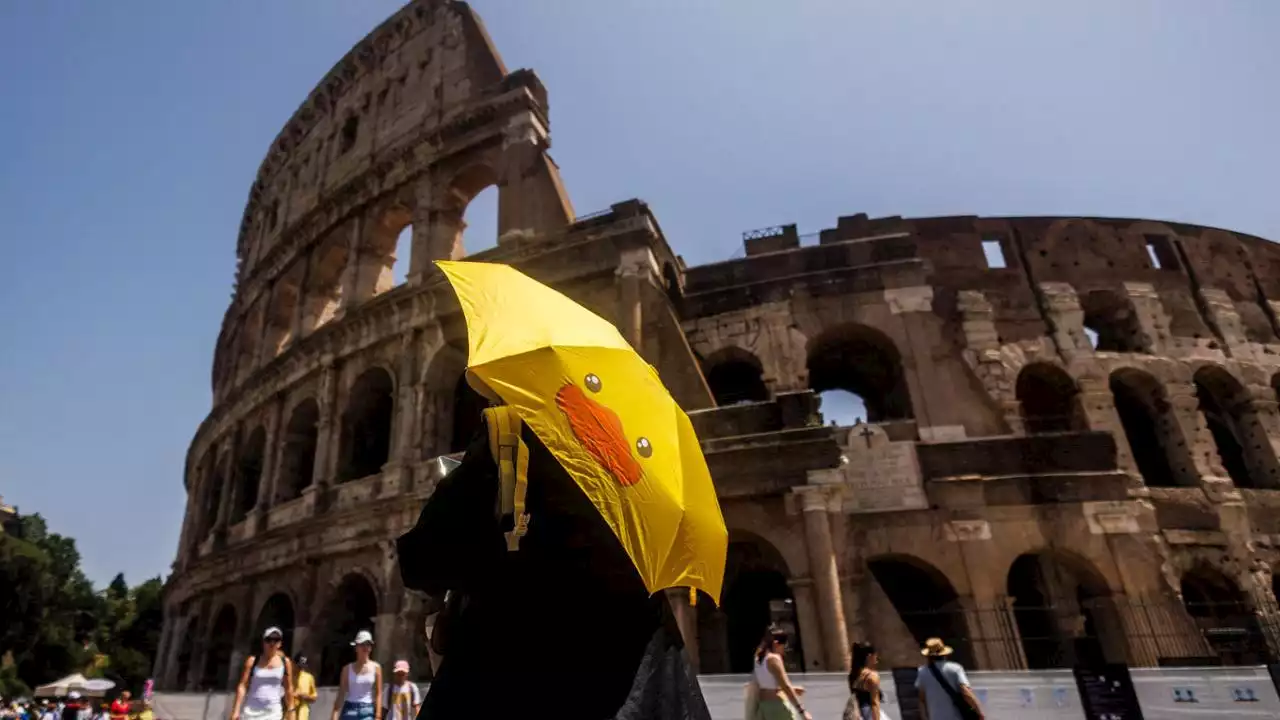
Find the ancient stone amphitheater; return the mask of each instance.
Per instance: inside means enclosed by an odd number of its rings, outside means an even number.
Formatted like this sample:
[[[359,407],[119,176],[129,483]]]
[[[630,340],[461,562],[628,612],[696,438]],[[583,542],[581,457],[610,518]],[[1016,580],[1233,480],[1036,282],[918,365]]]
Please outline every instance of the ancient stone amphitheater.
[[[213,367],[214,406],[192,440],[184,473],[189,502],[171,579],[156,675],[161,688],[223,688],[267,624],[283,626],[292,653],[309,655],[323,682],[332,682],[356,629],[373,629],[379,659],[410,658],[422,678],[430,601],[402,589],[391,541],[410,526],[439,477],[432,458],[459,450],[477,427],[479,400],[463,383],[465,331],[454,296],[430,261],[465,256],[463,212],[480,190],[498,188],[498,246],[471,257],[516,265],[612,320],[659,372],[698,427],[732,535],[722,606],[672,594],[693,656],[704,673],[741,671],[764,625],[772,621],[796,628],[792,662],[809,670],[841,668],[851,639],[871,638],[892,666],[910,662],[920,638],[941,634],[976,669],[1044,668],[1098,658],[1142,665],[1257,661],[1274,653],[1276,605],[1271,568],[1280,558],[1280,421],[1275,394],[1280,365],[1280,248],[1257,237],[1180,223],[1101,218],[840,217],[835,227],[805,239],[788,225],[745,234],[740,258],[688,268],[663,234],[652,209],[636,199],[576,218],[550,155],[547,91],[531,70],[507,71],[476,15],[462,2],[415,0],[362,40],[320,82],[273,142],[251,188],[237,243],[236,291],[219,334]],[[867,421],[838,427],[823,418],[820,398],[840,390],[861,396]],[[397,252],[395,239],[408,226],[412,246]]]

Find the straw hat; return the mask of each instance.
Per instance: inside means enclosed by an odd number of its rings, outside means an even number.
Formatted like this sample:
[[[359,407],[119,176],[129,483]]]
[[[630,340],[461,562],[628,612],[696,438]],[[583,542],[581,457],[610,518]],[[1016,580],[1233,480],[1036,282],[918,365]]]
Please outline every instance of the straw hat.
[[[926,642],[921,654],[928,657],[945,657],[950,655],[954,652],[953,648],[949,647],[940,638],[929,638]]]

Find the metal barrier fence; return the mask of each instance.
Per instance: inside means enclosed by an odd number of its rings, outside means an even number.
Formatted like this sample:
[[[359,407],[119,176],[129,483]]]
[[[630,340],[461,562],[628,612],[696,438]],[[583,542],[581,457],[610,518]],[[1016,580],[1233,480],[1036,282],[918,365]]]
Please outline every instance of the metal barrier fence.
[[[1191,718],[1242,720],[1280,717],[1280,697],[1266,667],[1202,667],[1194,668],[1146,668],[1130,670],[1144,720],[1187,720]],[[1081,720],[1086,716],[1070,670],[1046,670],[1014,672],[973,672],[968,675],[976,693],[983,702],[988,720]],[[227,720],[233,693],[215,692],[211,693],[157,693],[152,700],[157,720]],[[848,695],[845,675],[830,673],[797,674],[793,680],[806,688],[805,705],[816,720],[839,720]],[[748,675],[710,675],[699,679],[714,720],[740,720],[743,715],[744,688]],[[904,720],[891,672],[883,671],[882,678],[885,695],[884,710],[891,720]],[[313,720],[327,718],[338,689],[322,687],[312,713]]]

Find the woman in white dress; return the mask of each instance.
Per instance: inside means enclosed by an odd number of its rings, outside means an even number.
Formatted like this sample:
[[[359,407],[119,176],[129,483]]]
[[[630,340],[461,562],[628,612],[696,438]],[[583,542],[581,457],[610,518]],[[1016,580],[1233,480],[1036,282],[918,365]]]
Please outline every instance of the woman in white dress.
[[[382,720],[383,675],[380,665],[370,658],[373,642],[372,635],[367,631],[359,631],[351,645],[355,646],[356,660],[344,667],[341,674],[340,689],[334,704],[331,720],[352,720]]]
[[[282,720],[286,710],[292,711],[294,701],[291,663],[281,650],[283,634],[279,627],[270,627],[264,632],[262,640],[262,652],[258,657],[251,656],[246,659],[238,685],[230,720]]]

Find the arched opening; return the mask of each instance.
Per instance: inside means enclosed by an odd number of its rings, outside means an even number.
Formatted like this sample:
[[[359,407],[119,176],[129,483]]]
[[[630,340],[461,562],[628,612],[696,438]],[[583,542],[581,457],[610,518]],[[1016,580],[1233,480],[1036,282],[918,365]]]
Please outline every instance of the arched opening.
[[[463,217],[463,241],[466,254],[470,255],[496,247],[498,242],[499,226],[499,189],[494,183],[484,188],[473,197],[466,206]]]
[[[259,613],[258,619],[251,631],[253,635],[249,639],[249,647],[255,650],[260,646],[262,636],[266,629],[272,627],[277,627],[281,629],[283,636],[282,650],[288,655],[292,655],[292,645],[295,623],[295,616],[293,604],[287,595],[283,593],[276,593],[269,597]]]
[[[483,426],[482,411],[489,406],[488,401],[468,384],[464,375],[458,380],[454,390],[452,419],[453,419],[450,448],[450,453],[463,452]]]
[[[194,621],[189,619],[176,658],[175,690],[186,690],[191,680],[190,674],[196,637],[196,625]]]
[[[739,348],[728,348],[712,356],[706,364],[705,378],[718,406],[727,406],[743,403],[768,401],[769,393],[763,378],[763,371],[760,361],[752,354]]]
[[[311,485],[313,479],[318,437],[319,408],[315,399],[307,398],[294,407],[285,428],[284,442],[281,454],[280,474],[278,483],[279,501],[287,501],[300,497],[305,488]]]
[[[393,258],[393,286],[398,286],[408,281],[410,272],[412,247],[414,230],[413,225],[409,223],[397,234]]]
[[[340,682],[340,669],[355,658],[351,643],[357,633],[362,630],[373,632],[375,619],[378,612],[376,593],[368,580],[362,575],[353,573],[344,577],[328,601],[324,614],[326,630],[321,654],[320,671],[317,681],[323,685],[336,686]]]
[[[1265,642],[1256,619],[1237,585],[1216,569],[1201,565],[1183,575],[1181,582],[1181,590],[1185,607],[1208,643],[1226,665],[1247,665],[1264,664],[1269,661]]]
[[[727,551],[725,582],[721,608],[716,608],[710,603],[699,603],[700,670],[704,673],[730,672],[737,673],[750,672],[755,648],[771,624],[781,628],[789,634],[786,663],[789,670],[800,671],[806,668],[804,650],[801,643],[793,596],[787,580],[788,576],[784,562],[773,546],[763,539],[743,533],[733,533]]]
[[[828,405],[826,392],[838,390],[858,396],[864,405],[868,423],[912,418],[913,412],[901,357],[891,340],[880,332],[866,326],[850,325],[826,331],[810,345],[808,356],[809,385],[813,391],[822,394],[823,404]]]
[[[1123,628],[1105,583],[1098,574],[1084,563],[1057,552],[1047,551],[1020,555],[1008,572],[1007,589],[1029,669],[1069,668],[1079,664],[1096,664],[1106,662],[1124,662],[1127,654]]]
[[[378,474],[389,459],[394,403],[393,393],[394,387],[391,376],[384,368],[374,367],[361,374],[352,386],[346,408],[343,414],[338,481],[343,482]]]
[[[327,323],[335,317],[343,302],[343,277],[348,260],[350,227],[344,226],[333,231],[312,254],[303,299],[304,306],[301,331],[304,335]]]
[[[193,548],[198,548],[208,535],[214,526],[218,510],[218,503],[225,476],[225,470],[222,464],[217,462],[217,448],[210,448],[204,457],[200,485],[197,489],[198,494],[198,514],[196,530],[192,539]]]
[[[268,359],[273,358],[293,341],[295,318],[301,298],[302,281],[305,276],[305,262],[295,262],[288,272],[277,279],[273,285],[265,320],[266,326],[264,330],[264,358]]]
[[[927,639],[934,637],[942,638],[955,649],[957,662],[972,667],[973,656],[971,644],[957,594],[947,578],[937,569],[918,559],[899,556],[885,556],[867,561],[868,568],[874,580],[881,588],[904,625],[911,635],[912,645],[902,649],[901,655],[915,654]],[[891,625],[872,619],[870,631],[875,643],[883,652],[891,646],[888,638],[877,637],[891,629]]]
[[[1078,406],[1078,390],[1076,384],[1066,372],[1056,366],[1046,363],[1033,363],[1023,368],[1019,374],[1016,385],[1016,395],[1020,403],[1027,433],[1030,435],[1078,430],[1083,426]]]
[[[258,495],[264,465],[265,445],[265,430],[259,425],[250,434],[240,452],[237,464],[237,483],[233,513],[230,520],[232,525],[244,520],[257,504]]]
[[[1149,353],[1148,344],[1129,299],[1115,292],[1106,290],[1097,290],[1087,293],[1079,299],[1084,315],[1083,325],[1092,335],[1091,340],[1095,350],[1105,352]]]
[[[1200,411],[1214,440],[1222,466],[1236,485],[1244,488],[1275,487],[1275,458],[1270,449],[1270,442],[1249,406],[1247,393],[1241,384],[1224,369],[1216,366],[1204,366],[1194,374],[1194,381]]]
[[[1139,471],[1147,485],[1160,487],[1197,485],[1196,478],[1188,474],[1190,462],[1185,453],[1185,443],[1181,440],[1172,409],[1162,385],[1151,375],[1137,370],[1124,369],[1113,372],[1109,382],[1116,410],[1132,455]],[[1176,471],[1170,460],[1178,457],[1179,466]]]
[[[201,684],[201,688],[207,690],[227,690],[231,685],[231,658],[234,640],[237,635],[237,620],[235,610],[228,604],[219,611],[208,639],[208,646]]]

